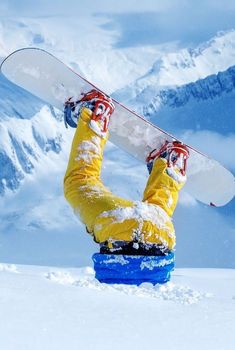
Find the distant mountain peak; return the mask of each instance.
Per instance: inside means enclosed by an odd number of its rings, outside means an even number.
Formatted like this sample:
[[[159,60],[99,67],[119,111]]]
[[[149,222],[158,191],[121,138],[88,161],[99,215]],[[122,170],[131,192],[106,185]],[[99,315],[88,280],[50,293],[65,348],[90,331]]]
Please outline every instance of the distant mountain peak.
[[[13,116],[4,120],[0,124],[0,165],[1,169],[0,176],[0,195],[4,195],[7,190],[15,191],[19,186],[21,182],[28,174],[32,174],[40,162],[48,156],[49,152],[59,153],[61,150],[63,140],[61,131],[60,130],[62,123],[59,123],[59,118],[51,108],[45,105],[37,114],[30,119],[21,119]]]
[[[194,49],[183,49],[177,52],[167,54],[157,59],[148,72],[124,88],[117,91],[114,95],[117,99],[130,105],[131,106],[139,101],[144,94],[146,95],[146,90],[158,91],[170,87],[178,86],[197,81],[211,75],[224,71],[235,64],[235,30],[232,30],[224,32],[220,32],[210,40],[200,45]]]

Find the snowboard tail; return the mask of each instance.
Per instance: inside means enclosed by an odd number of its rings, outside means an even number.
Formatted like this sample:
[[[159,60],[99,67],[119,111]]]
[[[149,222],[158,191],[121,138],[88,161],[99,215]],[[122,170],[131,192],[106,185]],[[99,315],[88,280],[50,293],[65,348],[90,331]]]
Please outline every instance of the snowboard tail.
[[[1,71],[7,79],[25,89],[46,102],[63,111],[64,107],[64,103],[69,97],[73,96],[78,99],[81,97],[81,93],[85,93],[94,88],[100,91],[101,90],[72,70],[62,62],[49,53],[43,50],[35,48],[24,48],[14,52],[5,59],[1,65]],[[138,159],[145,162],[146,157],[151,150],[158,148],[167,140],[171,142],[177,138],[154,125],[144,118],[115,100],[113,101],[115,105],[115,110],[112,116],[109,127],[110,133],[110,141],[126,151]],[[190,156],[188,161],[187,176],[188,180],[185,187],[186,191],[198,200],[209,205],[220,206],[227,204],[234,197],[235,191],[235,183],[233,174],[223,167],[221,164],[205,155],[188,145]]]

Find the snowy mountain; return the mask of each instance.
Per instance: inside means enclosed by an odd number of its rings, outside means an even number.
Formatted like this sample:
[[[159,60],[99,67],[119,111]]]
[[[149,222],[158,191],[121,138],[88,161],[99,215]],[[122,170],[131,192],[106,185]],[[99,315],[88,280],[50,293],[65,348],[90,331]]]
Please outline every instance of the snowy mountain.
[[[234,106],[232,104],[234,99],[235,81],[235,66],[232,66],[227,70],[196,81],[196,82],[180,86],[175,88],[163,89],[161,90],[150,99],[149,98],[147,104],[143,108],[143,112],[145,116],[150,116],[160,111],[161,115],[162,109],[167,108],[176,109],[184,107],[190,103],[194,103],[198,107],[201,102],[207,101],[214,106],[210,108],[216,108],[215,105],[219,99],[225,105],[223,100],[227,98],[231,102],[228,108],[224,108],[223,118],[229,122],[224,125],[217,120],[217,130],[225,132],[231,132],[234,128],[233,118],[229,118]],[[215,124],[211,123],[211,118],[207,114],[207,119],[205,114],[208,110],[208,107],[200,117],[199,116],[197,122],[200,123],[199,117],[203,119],[203,127],[214,130],[216,126]],[[190,127],[194,129],[196,128],[195,121],[195,116],[192,120],[192,116],[185,115],[184,120],[187,123],[185,127],[186,128]],[[149,87],[136,98],[143,100],[142,94],[150,95],[150,93],[151,87]],[[173,120],[173,128],[177,127],[174,117]],[[218,119],[222,115],[217,111]],[[181,120],[178,121],[181,125]]]
[[[222,132],[226,134],[233,132],[235,128],[233,114],[234,107],[235,73],[235,67],[231,67],[226,71],[179,87],[162,90],[156,93],[154,86],[149,86],[134,99],[133,104],[136,105],[140,100],[143,108],[139,107],[141,113],[163,128],[175,133],[178,132],[182,133],[182,129],[207,130],[218,132]],[[61,121],[62,115],[52,109],[42,110],[43,103],[28,93],[8,82],[2,77],[2,83],[0,87],[2,94],[8,97],[1,100],[0,107],[3,112],[2,118],[1,139],[1,160],[7,165],[1,175],[0,180],[0,193],[4,194],[4,188],[14,189],[18,188],[20,180],[24,178],[24,174],[31,173],[34,166],[32,161],[39,158],[39,147],[42,153],[51,151],[59,152],[61,148],[63,130],[58,131],[59,127],[55,121]],[[51,128],[49,128],[51,135],[45,133],[42,126],[53,121]],[[32,120],[28,120],[37,110],[41,110],[40,114],[44,120],[40,120],[40,116],[36,115]],[[27,137],[25,139],[25,130],[19,134],[23,126],[28,128]],[[234,163],[232,158],[230,164],[226,158],[226,166],[231,167]],[[204,151],[214,156],[213,151],[206,149]],[[225,100],[230,101],[226,103],[228,107],[224,110]],[[14,122],[14,126],[10,118],[15,115]],[[10,145],[6,151],[5,144]],[[190,143],[189,136],[187,136],[189,144]],[[114,96],[119,97],[117,92]],[[200,148],[199,144],[194,145]],[[219,160],[223,162],[224,158]],[[224,123],[225,118],[227,122]]]
[[[94,278],[91,256],[98,248],[86,232],[85,228],[64,200],[63,180],[74,130],[65,130],[61,113],[0,77],[0,316],[0,347],[4,350],[47,350],[82,349],[123,350],[161,347],[171,350],[223,350],[233,350],[235,346],[234,335],[235,199],[223,208],[213,208],[201,204],[183,191],[174,218],[177,237],[176,268],[169,283],[155,286],[144,284],[139,287],[101,284]],[[175,1],[101,1],[74,0],[51,2],[40,0],[36,2],[1,0],[0,5],[0,62],[13,51],[22,47],[39,47],[50,52],[105,91],[142,113],[150,120],[217,159],[235,173],[234,149],[235,145],[234,97],[235,37],[235,9],[232,1],[215,2]],[[105,151],[102,176],[106,185],[118,195],[140,201],[148,176],[146,167],[109,142]]]
[[[85,17],[77,24],[76,18],[70,17],[71,24],[75,24],[80,35],[80,41],[75,45],[77,34],[68,30],[65,23],[55,18],[41,18],[40,25],[37,18],[0,20],[2,31],[0,37],[0,56],[3,57],[19,46],[37,46],[48,50],[106,91],[110,92],[122,102],[128,102],[133,108],[142,110],[149,119],[214,157],[233,170],[234,162],[231,152],[227,152],[228,147],[234,148],[234,125],[232,117],[234,102],[234,31],[222,33],[191,51],[186,49],[170,54],[158,46],[112,49],[116,34],[103,29],[106,17]],[[90,264],[90,256],[97,248],[86,233],[82,224],[76,219],[64,200],[62,183],[73,132],[64,128],[61,114],[26,92],[11,84],[1,77],[0,84],[0,126],[1,177],[0,188],[1,194],[0,253],[1,261],[20,263],[79,265]],[[224,208],[211,210],[196,202],[185,193],[182,193],[179,206],[175,215],[175,223],[178,234],[177,261],[178,266],[234,267],[233,252],[235,244],[234,227],[234,201]],[[109,143],[106,150],[103,171],[103,180],[115,193],[135,200],[140,199],[147,179],[147,172],[144,166]],[[178,87],[169,87],[172,83],[169,77],[174,77]],[[208,248],[212,239],[214,240],[213,250]],[[11,240],[6,237],[10,232]],[[95,45],[96,51],[90,51]]]
[[[19,186],[21,181],[25,178],[26,174],[32,174],[33,171],[51,150],[57,153],[61,152],[62,135],[59,131],[58,121],[61,121],[61,115],[52,108],[44,106],[42,102],[28,93],[8,82],[1,76],[0,87],[0,93],[3,97],[0,102],[0,108],[1,112],[0,121],[0,162],[1,166],[0,181],[0,195],[4,195],[6,190],[16,190]]]
[[[146,77],[146,87],[139,89],[138,81],[118,91],[114,95],[118,100],[126,96],[125,102],[131,107],[136,109],[154,123],[210,156],[219,161],[234,173],[235,164],[233,151],[235,147],[235,121],[234,117],[235,103],[235,70],[233,65],[224,71],[219,72],[215,70],[214,74],[190,83],[174,86],[161,86],[156,88],[156,83]],[[228,259],[232,261],[232,249],[235,243],[234,237],[235,227],[234,215],[235,209],[235,199],[226,206],[217,212],[212,213],[209,208],[204,208],[187,206],[187,200],[184,204],[184,212],[180,205],[175,216],[176,229],[179,230],[177,250],[179,264],[185,263],[183,255],[186,248],[189,254],[187,264],[197,261],[197,266],[213,262],[213,266],[217,266],[218,261],[223,264]],[[209,257],[206,263],[205,254]],[[220,221],[223,215],[225,220]],[[200,250],[202,254],[198,256]]]
[[[144,92],[152,87],[156,89],[165,89],[170,86],[177,86],[197,81],[198,80],[225,70],[234,65],[235,61],[235,30],[230,30],[232,31],[218,33],[215,37],[193,49],[183,49],[178,52],[162,55],[160,59],[156,60],[152,66],[144,75],[139,77],[128,86],[118,91],[118,95],[126,102],[130,100],[139,100],[139,96],[144,95]]]
[[[170,126],[172,130],[187,129],[200,130],[209,130],[224,134],[235,132],[234,115],[235,74],[235,65],[225,71],[206,77],[195,82],[175,87],[164,89],[156,92],[153,86],[149,86],[134,99],[141,102],[142,107],[139,107],[144,115],[152,120],[156,120],[162,127]]]
[[[117,34],[103,29],[103,25],[107,22],[107,18],[103,16],[88,15],[77,18],[76,14],[68,16],[62,17],[53,16],[36,18],[10,18],[4,19],[0,16],[0,60],[18,48],[27,47],[39,47],[50,52],[88,79],[93,81],[93,83],[109,93],[121,88],[130,83],[146,72],[156,59],[156,57],[162,57],[163,49],[158,47],[150,46],[112,50]]]
[[[126,84],[145,71],[156,55],[159,50],[152,48],[141,48],[133,50],[114,51],[110,50],[112,39],[108,33],[105,34],[100,25],[106,20],[101,18],[81,18],[78,24],[76,17],[70,17],[61,22],[59,18],[40,18],[40,22],[34,18],[14,18],[0,19],[0,62],[11,52],[19,47],[38,46],[51,52],[64,61],[72,68],[91,80],[99,86],[109,92]],[[66,143],[67,135],[72,136],[70,132],[64,133],[63,123],[56,124],[56,120],[61,122],[62,116],[52,109],[42,109],[45,104],[27,92],[8,82],[4,77],[0,75],[0,150],[1,164],[4,164],[4,170],[0,175],[0,195],[4,194],[7,189],[16,190],[27,174],[31,174],[40,160],[44,159],[45,153],[52,154],[48,151],[59,152],[62,143]],[[74,34],[66,25],[68,19],[77,29]],[[120,75],[119,71],[125,68],[128,72],[124,75]],[[91,56],[90,47],[97,47]],[[144,62],[143,57],[148,52],[148,59]],[[80,35],[77,43],[77,31]],[[23,128],[27,128],[26,135],[24,133]],[[48,129],[47,122],[52,126]],[[113,65],[114,60],[118,65]],[[47,112],[43,117],[43,111]],[[67,147],[66,152],[70,151]]]
[[[132,97],[126,101],[131,109],[135,109],[141,114],[162,128],[175,135],[218,160],[230,169],[234,169],[235,165],[233,156],[226,151],[227,147],[232,148],[235,143],[235,123],[234,119],[235,99],[235,66],[231,66],[226,70],[206,77],[190,83],[177,86],[156,88],[156,84],[149,80],[149,85],[133,97],[132,93],[133,89],[129,86],[114,93],[114,97],[118,99],[122,98],[124,94]],[[215,147],[214,149],[209,142],[205,142],[206,132],[209,139],[214,139],[212,143]],[[220,142],[219,148],[215,146],[215,141]]]

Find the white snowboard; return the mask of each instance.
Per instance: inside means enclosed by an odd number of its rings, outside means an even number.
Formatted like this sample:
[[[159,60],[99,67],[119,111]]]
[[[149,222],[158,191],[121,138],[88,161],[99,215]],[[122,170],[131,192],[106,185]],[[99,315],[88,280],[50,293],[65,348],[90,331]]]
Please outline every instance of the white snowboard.
[[[25,48],[20,50],[15,51],[4,60],[1,65],[1,70],[5,77],[14,83],[27,90],[41,99],[63,111],[64,102],[71,96],[78,98],[82,92],[87,92],[95,87],[97,89],[94,85],[76,73],[55,57],[49,53],[43,50],[34,48]],[[235,186],[234,175],[217,162],[189,146],[190,152],[190,157],[188,162],[187,173],[188,180],[186,184],[186,190],[194,197],[200,201],[210,205],[221,206],[226,204],[234,197],[235,191]],[[162,130],[131,110],[114,100],[116,108],[114,113],[111,118],[110,129],[110,141],[122,148],[140,160],[145,161],[146,156],[152,149],[160,147],[165,141],[175,139],[173,136]]]

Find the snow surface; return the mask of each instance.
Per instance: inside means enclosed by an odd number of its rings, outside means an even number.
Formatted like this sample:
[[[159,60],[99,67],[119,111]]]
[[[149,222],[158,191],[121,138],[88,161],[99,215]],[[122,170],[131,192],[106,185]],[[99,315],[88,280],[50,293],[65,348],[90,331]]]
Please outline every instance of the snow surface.
[[[57,349],[137,349],[150,348],[232,350],[235,346],[234,330],[235,322],[235,277],[234,273],[235,225],[235,201],[220,209],[207,207],[198,202],[183,191],[174,217],[177,239],[176,268],[171,282],[163,286],[152,287],[104,286],[94,280],[91,258],[97,247],[64,200],[62,186],[73,130],[66,130],[60,113],[7,81],[1,75],[0,80],[0,313],[0,348],[6,350]],[[230,74],[235,63],[234,6],[228,1],[218,4],[207,1],[205,8],[189,1],[182,6],[178,1],[136,3],[133,14],[133,2],[115,2],[116,15],[111,1],[102,1],[94,6],[80,0],[84,11],[76,11],[76,4],[58,2],[58,16],[50,4],[50,14],[45,11],[45,1],[30,4],[26,1],[8,3],[4,0],[0,3],[0,61],[15,49],[25,46],[38,46],[51,52],[102,89],[117,96],[133,108],[142,110],[158,125],[179,136],[223,163],[234,173],[234,143],[235,137],[234,106],[234,75]],[[140,200],[148,175],[144,166],[108,142],[102,176],[105,183],[118,195],[135,200]],[[197,28],[203,35],[193,32]],[[182,41],[183,35],[188,36],[186,41]],[[151,21],[156,14],[158,21]]]
[[[130,349],[155,348],[203,350],[209,349],[218,350],[234,350],[235,274],[234,270],[198,269],[178,269],[174,272],[172,281],[164,285],[158,285],[154,287],[146,283],[139,287],[119,285],[104,285],[94,279],[94,272],[92,268],[62,268],[0,264],[0,329],[1,349],[14,350],[43,349],[47,350],[72,349]]]

